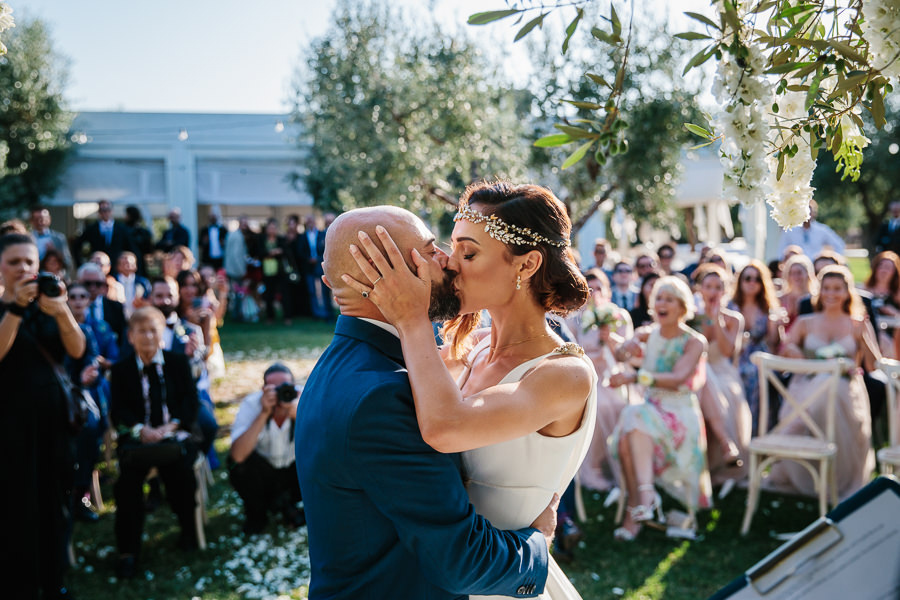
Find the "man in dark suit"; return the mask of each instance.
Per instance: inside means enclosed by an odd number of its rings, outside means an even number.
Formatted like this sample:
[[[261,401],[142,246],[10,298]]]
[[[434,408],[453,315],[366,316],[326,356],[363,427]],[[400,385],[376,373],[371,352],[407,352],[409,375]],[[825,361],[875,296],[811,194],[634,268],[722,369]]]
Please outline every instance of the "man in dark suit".
[[[889,204],[889,218],[882,223],[878,230],[876,238],[876,252],[888,251],[892,251],[896,253],[900,253],[900,201],[896,200]]]
[[[98,210],[100,217],[98,221],[87,226],[78,240],[79,247],[83,248],[86,243],[89,247],[88,256],[100,250],[109,256],[112,268],[115,268],[119,254],[124,250],[134,251],[131,242],[128,227],[112,219],[112,204],[107,200],[100,200]]]
[[[342,281],[341,274],[362,275],[348,251],[350,243],[358,244],[357,231],[364,230],[376,241],[374,226],[383,224],[409,261],[414,247],[427,259],[433,283],[430,317],[436,321],[452,315],[460,308],[446,271],[446,257],[423,222],[407,211],[394,207],[374,207],[344,212],[329,229],[324,260],[325,279],[341,309],[333,339],[308,379],[298,406],[295,437],[296,461],[307,520],[311,571],[310,599],[392,598],[400,600],[461,598],[473,593],[531,597],[542,593],[546,580],[548,542],[555,526],[554,506],[548,507],[530,529],[499,531],[472,510],[461,476],[459,455],[438,453],[424,442],[417,424],[412,394],[398,336],[374,305]]]
[[[321,279],[323,273],[322,264],[326,243],[326,233],[318,229],[315,215],[308,215],[305,220],[305,231],[297,237],[298,267],[302,270],[306,283],[312,312],[314,317],[318,319],[327,320],[332,317],[329,294]]]
[[[228,232],[227,228],[219,224],[219,215],[215,212],[210,212],[209,217],[209,225],[201,229],[198,240],[201,258],[201,262],[212,266],[217,270],[222,268],[224,262],[225,248],[225,242]]]
[[[143,486],[147,473],[155,467],[164,483],[168,500],[178,518],[181,530],[178,547],[184,550],[196,549],[197,541],[194,517],[196,483],[192,466],[198,454],[191,433],[197,411],[197,394],[187,358],[179,354],[163,351],[161,345],[165,322],[161,313],[155,307],[144,307],[135,311],[130,320],[129,340],[136,351],[112,366],[110,390],[110,415],[113,426],[119,431],[119,477],[113,488],[117,504],[115,530],[119,558],[116,574],[126,579],[135,575],[140,549],[144,517]]]
[[[180,223],[181,215],[181,210],[176,207],[169,212],[168,217],[170,223],[170,227],[164,231],[156,246],[161,251],[168,252],[177,246],[181,246],[190,247],[190,232]]]
[[[125,313],[124,304],[110,299],[106,295],[108,287],[106,277],[101,267],[91,261],[80,266],[77,273],[78,280],[88,291],[91,297],[88,312],[94,320],[106,322],[117,337],[117,342],[120,347],[125,346],[127,324]]]

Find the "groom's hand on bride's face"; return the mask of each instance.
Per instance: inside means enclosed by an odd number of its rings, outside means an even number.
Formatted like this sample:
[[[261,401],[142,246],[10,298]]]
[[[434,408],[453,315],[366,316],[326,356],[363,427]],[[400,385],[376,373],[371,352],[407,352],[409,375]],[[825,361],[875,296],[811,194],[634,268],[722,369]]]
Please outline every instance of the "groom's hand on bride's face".
[[[549,548],[552,544],[557,524],[557,511],[560,500],[559,494],[554,494],[550,503],[535,520],[531,525],[534,528],[539,530],[545,537]]]

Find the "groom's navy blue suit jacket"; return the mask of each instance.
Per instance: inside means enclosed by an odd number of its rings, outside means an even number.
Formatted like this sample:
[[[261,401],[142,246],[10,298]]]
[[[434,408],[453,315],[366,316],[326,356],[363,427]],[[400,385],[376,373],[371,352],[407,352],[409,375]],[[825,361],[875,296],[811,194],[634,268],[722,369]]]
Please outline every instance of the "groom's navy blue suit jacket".
[[[309,599],[436,600],[463,598],[472,593],[530,597],[543,592],[548,558],[546,539],[537,530],[503,531],[495,529],[471,507],[461,478],[459,456],[438,453],[423,441],[416,420],[413,399],[398,337],[362,319],[339,316],[333,340],[317,363],[304,388],[297,413],[295,437],[296,461],[307,521],[311,572]]]

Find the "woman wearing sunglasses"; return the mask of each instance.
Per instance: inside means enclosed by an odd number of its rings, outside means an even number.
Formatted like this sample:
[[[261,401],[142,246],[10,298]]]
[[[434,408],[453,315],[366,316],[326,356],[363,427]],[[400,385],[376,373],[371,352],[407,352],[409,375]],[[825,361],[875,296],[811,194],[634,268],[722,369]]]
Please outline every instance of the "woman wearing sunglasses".
[[[754,436],[758,429],[759,403],[759,378],[758,369],[750,360],[751,355],[758,351],[774,353],[778,349],[783,332],[784,313],[776,295],[774,285],[767,269],[760,260],[753,259],[740,271],[731,304],[743,314],[745,325],[744,337],[738,360],[738,366],[746,397],[752,416],[752,429]]]

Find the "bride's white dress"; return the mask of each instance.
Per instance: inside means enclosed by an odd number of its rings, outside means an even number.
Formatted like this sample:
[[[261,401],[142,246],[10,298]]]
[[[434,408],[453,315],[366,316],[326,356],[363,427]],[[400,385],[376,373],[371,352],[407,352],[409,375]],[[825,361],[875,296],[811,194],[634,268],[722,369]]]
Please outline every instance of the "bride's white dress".
[[[570,483],[583,460],[590,444],[595,422],[597,378],[592,362],[586,357],[571,350],[571,345],[564,345],[550,353],[522,363],[506,375],[500,383],[509,383],[519,381],[540,362],[558,354],[579,354],[589,367],[593,377],[590,394],[585,400],[585,408],[579,428],[568,436],[557,438],[544,436],[536,432],[516,439],[464,452],[462,456],[470,499],[477,512],[485,517],[497,528],[511,530],[528,527],[548,505],[554,493],[562,494]],[[544,600],[581,600],[581,596],[551,556],[547,582],[544,593],[538,597]],[[489,336],[473,349],[468,362],[489,345]],[[495,596],[472,596],[471,599],[506,598]],[[458,384],[462,384],[468,376],[468,370],[461,375]]]

